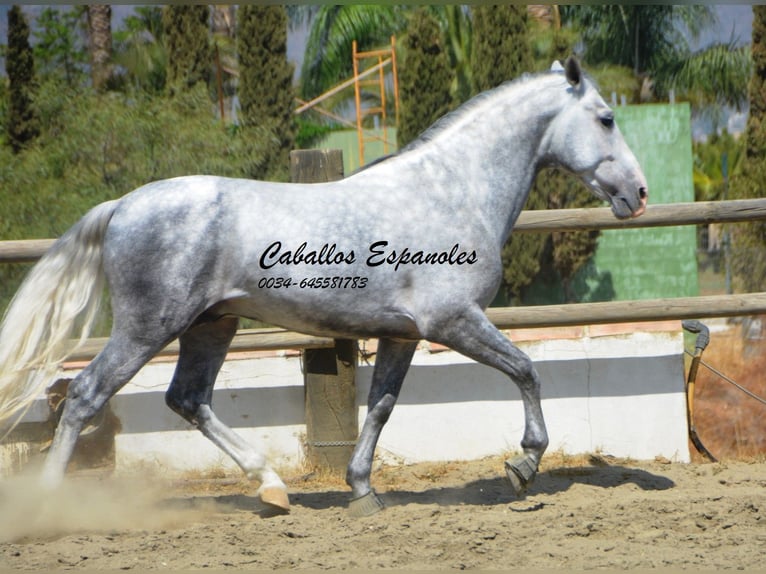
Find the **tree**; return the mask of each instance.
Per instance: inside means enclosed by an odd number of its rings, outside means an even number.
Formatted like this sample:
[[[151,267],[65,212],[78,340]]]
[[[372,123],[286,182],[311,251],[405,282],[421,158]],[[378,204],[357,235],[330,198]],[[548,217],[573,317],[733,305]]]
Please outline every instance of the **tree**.
[[[400,111],[400,123],[397,133],[398,146],[402,147],[414,139],[439,118],[452,109],[454,103],[449,91],[453,75],[443,43],[440,29],[434,17],[423,8],[413,14],[407,35],[404,41],[404,56],[399,75]]]
[[[111,25],[111,6],[106,4],[87,5],[87,13],[89,36],[89,46],[91,65],[91,75],[93,86],[96,90],[104,90],[111,75],[112,38]]]
[[[454,77],[451,88],[453,99],[457,102],[463,102],[470,98],[473,92],[471,57],[473,35],[472,30],[471,12],[465,6],[453,4],[443,4],[430,6],[432,13],[439,23],[444,38],[451,67],[454,71]]]
[[[5,63],[9,84],[9,95],[8,118],[6,127],[9,143],[14,153],[18,153],[39,135],[39,122],[33,108],[33,103],[35,87],[35,71],[33,53],[29,43],[29,26],[19,6],[14,5],[8,12],[8,44]]]
[[[647,93],[652,91],[659,97],[665,97],[672,88],[680,95],[688,94],[701,104],[724,101],[728,104],[737,105],[742,102],[746,93],[749,74],[748,54],[742,49],[736,49],[731,45],[715,45],[696,53],[692,52],[687,37],[682,30],[686,29],[689,38],[696,39],[704,29],[715,23],[715,17],[711,7],[702,5],[619,5],[561,6],[562,20],[582,29],[582,38],[585,45],[585,57],[589,64],[612,64],[632,68],[634,76],[643,80],[644,100],[652,97]]]
[[[341,5],[325,5],[292,11],[292,22],[297,23],[304,19],[310,19],[312,23],[306,47],[301,75],[301,85],[300,92],[303,98],[309,99],[317,96],[353,74],[352,49],[352,40],[356,40],[361,49],[388,43],[391,35],[403,29],[405,21],[402,9],[391,5],[345,4]]]
[[[531,54],[528,41],[526,9],[522,6],[508,5],[477,5],[472,7],[472,30],[471,61],[473,88],[474,94],[491,89],[530,70],[531,64]],[[540,234],[520,234],[511,238],[502,250],[503,268],[503,286],[505,293],[510,299],[518,301],[524,287],[531,282],[540,269],[540,260],[547,236]],[[546,207],[547,200],[543,190],[534,187],[526,203],[526,209],[542,209]]]
[[[308,21],[312,22],[301,73],[301,96],[307,99],[317,96],[351,76],[353,72],[351,49],[352,41],[356,40],[361,49],[366,50],[389,44],[390,36],[406,35],[413,8],[388,4],[331,5],[329,6],[288,6],[292,26]],[[450,90],[454,101],[463,102],[472,94],[470,56],[471,34],[470,11],[466,6],[446,4],[442,5],[430,5],[426,8],[436,20],[443,35],[443,45],[454,73]],[[344,93],[331,100],[342,105]]]
[[[472,46],[471,59],[472,76],[475,93],[495,87],[524,73],[531,71],[532,59],[529,42],[527,15],[526,7],[508,4],[502,5],[486,5],[482,4],[472,7],[472,26],[474,38]]]
[[[238,44],[240,79],[239,95],[243,126],[247,128],[258,126],[267,128],[271,134],[268,147],[271,151],[265,164],[250,175],[258,180],[278,177],[285,178],[289,168],[289,153],[295,142],[294,101],[292,84],[293,66],[288,63],[286,55],[287,19],[284,7],[277,5],[264,5],[246,4],[240,8],[237,40]]]
[[[586,59],[592,64],[610,63],[631,67],[636,76],[651,72],[658,75],[669,62],[677,61],[689,52],[689,44],[679,26],[685,26],[692,38],[697,38],[703,29],[715,21],[712,10],[709,6],[697,5],[633,5],[617,4],[610,5],[562,6],[561,13],[564,21],[581,27]]]
[[[165,91],[167,67],[167,52],[164,45],[164,36],[162,8],[157,6],[140,6],[123,21],[124,29],[117,30],[114,35],[115,45],[114,60],[120,71],[120,81],[136,89],[152,94],[159,94]]]
[[[81,83],[85,76],[86,63],[88,59],[88,55],[82,32],[84,6],[78,6],[68,10],[58,10],[48,7],[41,12],[37,19],[34,35],[37,41],[34,46],[34,55],[38,70],[43,76],[54,79],[62,79],[68,87],[74,87]]]
[[[205,5],[179,5],[173,4],[164,7],[162,20],[164,32],[164,40],[167,51],[168,62],[167,75],[167,86],[171,94],[191,88],[196,84],[202,82],[209,85],[211,74],[211,52],[209,42],[209,24],[210,14],[209,7]]]
[[[766,182],[766,167],[763,162],[766,152],[766,5],[754,5],[751,50],[753,68],[749,86],[750,110],[747,123],[745,156],[741,161],[740,172],[731,182],[731,197],[738,199],[763,197],[763,187]],[[738,287],[746,292],[763,290],[766,285],[766,255],[763,250],[766,245],[766,223],[760,221],[740,224],[732,228],[732,270],[738,282]]]

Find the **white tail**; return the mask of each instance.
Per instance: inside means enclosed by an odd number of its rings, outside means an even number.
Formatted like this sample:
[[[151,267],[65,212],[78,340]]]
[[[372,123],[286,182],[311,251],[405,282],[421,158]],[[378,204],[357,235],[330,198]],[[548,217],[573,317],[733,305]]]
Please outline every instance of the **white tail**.
[[[103,289],[102,255],[104,234],[118,201],[110,201],[96,206],[58,240],[28,274],[9,306],[0,326],[0,428],[11,419],[13,427],[50,382],[61,361],[87,338],[96,316]],[[79,342],[73,343],[70,339],[79,319],[80,329]]]

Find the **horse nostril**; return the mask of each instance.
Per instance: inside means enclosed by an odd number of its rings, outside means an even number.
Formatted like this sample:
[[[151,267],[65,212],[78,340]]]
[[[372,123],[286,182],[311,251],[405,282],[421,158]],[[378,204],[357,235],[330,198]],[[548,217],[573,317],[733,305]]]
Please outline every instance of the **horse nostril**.
[[[645,187],[641,187],[639,190],[639,195],[640,199],[644,200],[648,198],[648,191]]]

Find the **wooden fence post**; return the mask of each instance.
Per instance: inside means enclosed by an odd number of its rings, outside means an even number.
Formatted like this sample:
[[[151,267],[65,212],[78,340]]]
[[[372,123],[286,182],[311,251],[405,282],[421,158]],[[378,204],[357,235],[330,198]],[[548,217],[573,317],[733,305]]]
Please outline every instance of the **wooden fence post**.
[[[344,472],[354,447],[358,433],[355,380],[358,351],[357,340],[336,340],[334,348],[306,349],[303,353],[305,408],[307,431],[306,453],[310,464],[336,472]],[[343,177],[342,151],[338,150],[299,150],[290,152],[290,176],[294,183],[316,183],[339,180]]]

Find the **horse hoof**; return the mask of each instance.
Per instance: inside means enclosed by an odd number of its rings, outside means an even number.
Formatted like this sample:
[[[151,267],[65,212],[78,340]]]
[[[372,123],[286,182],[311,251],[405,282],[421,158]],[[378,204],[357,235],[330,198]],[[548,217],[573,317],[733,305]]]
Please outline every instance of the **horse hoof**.
[[[280,487],[267,487],[259,490],[258,494],[260,499],[266,506],[266,512],[268,516],[289,513],[290,507],[288,495],[285,489]]]
[[[374,515],[385,508],[384,502],[380,499],[374,491],[370,491],[370,492],[360,497],[350,501],[348,509],[349,515],[354,518],[360,518]]]
[[[506,473],[516,496],[520,496],[524,494],[533,481],[537,471],[537,466],[526,456],[516,458],[512,461],[506,461],[505,464]]]

